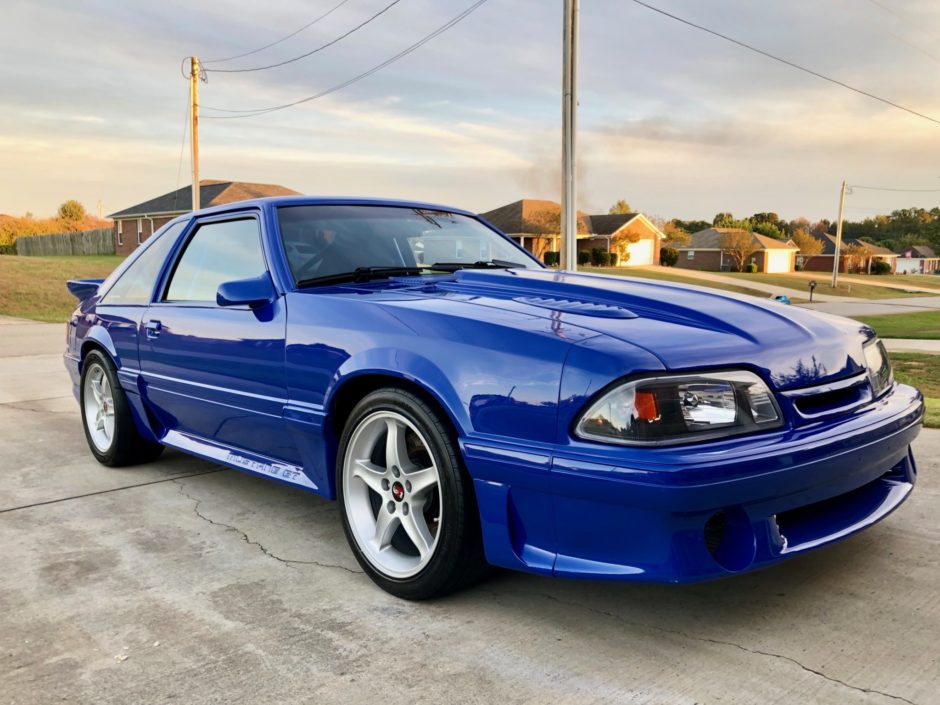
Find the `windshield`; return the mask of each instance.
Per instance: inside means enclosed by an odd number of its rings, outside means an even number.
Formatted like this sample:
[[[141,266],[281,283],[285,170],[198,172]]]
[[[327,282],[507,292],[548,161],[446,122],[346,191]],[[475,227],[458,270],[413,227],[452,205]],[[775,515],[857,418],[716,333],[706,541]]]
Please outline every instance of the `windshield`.
[[[292,273],[298,282],[344,274],[362,268],[417,268],[430,270],[434,264],[471,266],[494,262],[502,266],[538,268],[538,263],[509,241],[473,218],[448,212],[389,206],[332,205],[280,206],[278,213],[280,232]]]

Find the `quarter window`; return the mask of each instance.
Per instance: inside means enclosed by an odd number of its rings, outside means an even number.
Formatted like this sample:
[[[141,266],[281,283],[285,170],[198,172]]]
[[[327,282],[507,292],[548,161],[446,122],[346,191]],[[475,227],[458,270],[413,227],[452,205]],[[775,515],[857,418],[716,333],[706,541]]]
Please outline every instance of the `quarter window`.
[[[212,223],[200,226],[191,239],[179,260],[169,285],[165,301],[184,301],[215,302],[217,290],[222,283],[260,276],[266,271],[261,245],[258,220],[252,218]]]
[[[145,305],[150,303],[156,279],[171,248],[186,225],[185,221],[173,225],[149,239],[147,246],[141,250],[135,261],[129,265],[114,285],[110,288],[101,301],[101,304],[124,305]]]

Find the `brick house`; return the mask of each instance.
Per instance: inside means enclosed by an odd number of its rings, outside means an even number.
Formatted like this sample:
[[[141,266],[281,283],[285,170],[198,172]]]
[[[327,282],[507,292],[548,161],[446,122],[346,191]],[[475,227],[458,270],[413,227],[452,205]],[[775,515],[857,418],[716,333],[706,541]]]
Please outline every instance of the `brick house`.
[[[713,227],[692,234],[689,245],[676,248],[679,256],[676,266],[680,268],[708,271],[731,271],[737,268],[737,263],[728,251],[722,249],[721,243],[722,234],[745,234],[751,237],[756,249],[747,262],[756,264],[758,272],[771,273],[785,273],[794,271],[795,259],[798,249],[796,245],[742,229]]]
[[[154,232],[173,219],[191,211],[192,201],[191,187],[187,186],[109,215],[114,221],[113,230],[116,254],[127,255],[143,242]],[[200,203],[203,208],[257,198],[284,195],[299,195],[296,191],[278,185],[212,180],[200,180]]]
[[[896,273],[931,274],[940,273],[940,259],[933,249],[926,245],[916,245],[907,247],[898,251],[898,255]]]
[[[851,271],[864,273],[871,271],[871,264],[875,261],[881,260],[887,262],[891,267],[892,274],[897,270],[898,255],[888,249],[859,240],[849,239],[843,239],[843,246],[850,245],[861,246],[865,251],[864,255],[847,261],[843,251],[840,255],[839,272]],[[822,242],[824,248],[820,254],[809,256],[797,255],[797,261],[802,267],[804,271],[825,272],[832,272],[836,245],[836,237],[829,234],[812,234],[816,239]]]
[[[616,237],[622,233],[632,233],[638,240],[625,246],[630,256],[623,266],[640,266],[657,264],[664,235],[647,217],[640,213],[606,215],[588,215],[579,211],[577,217],[577,229],[578,251],[585,251],[600,248],[606,251],[616,250]],[[560,204],[549,200],[523,199],[480,214],[483,218],[507,234],[540,259],[549,251],[558,251],[560,247],[560,235],[557,231],[560,225]]]

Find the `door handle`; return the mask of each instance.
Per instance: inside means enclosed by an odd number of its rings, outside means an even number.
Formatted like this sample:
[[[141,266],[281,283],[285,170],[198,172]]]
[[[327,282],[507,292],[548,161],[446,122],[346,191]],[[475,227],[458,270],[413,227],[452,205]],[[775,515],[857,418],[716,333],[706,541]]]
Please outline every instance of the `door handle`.
[[[153,339],[158,337],[162,329],[162,323],[158,320],[151,320],[146,322],[145,326],[146,334],[147,339]]]

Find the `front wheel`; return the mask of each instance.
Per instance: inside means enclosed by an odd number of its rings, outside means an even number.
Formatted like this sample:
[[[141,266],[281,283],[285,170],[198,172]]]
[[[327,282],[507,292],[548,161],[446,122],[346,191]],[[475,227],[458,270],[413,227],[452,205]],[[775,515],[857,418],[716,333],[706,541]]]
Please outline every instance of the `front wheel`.
[[[337,487],[344,530],[355,556],[369,577],[386,591],[401,598],[418,600],[440,596],[466,585],[481,575],[484,567],[478,515],[469,478],[462,472],[459,452],[443,421],[421,398],[403,390],[388,388],[368,394],[352,411],[341,438],[337,464]]]

